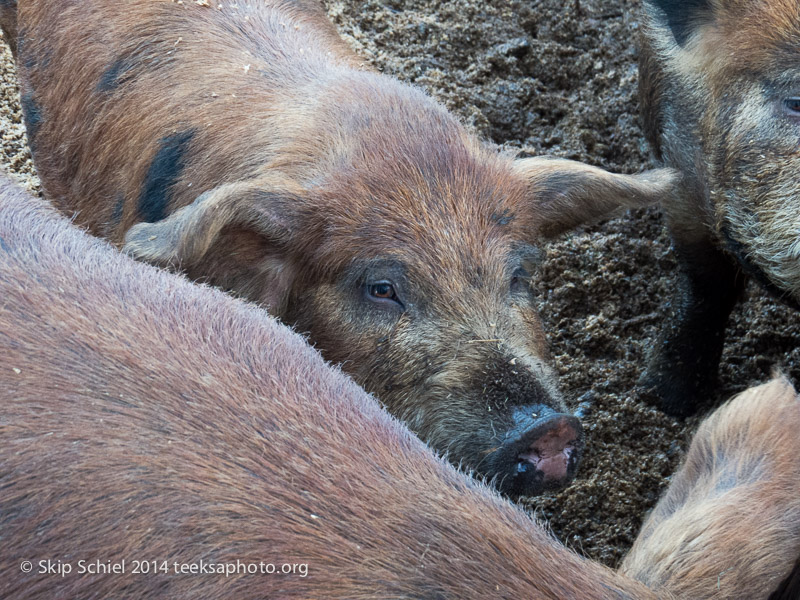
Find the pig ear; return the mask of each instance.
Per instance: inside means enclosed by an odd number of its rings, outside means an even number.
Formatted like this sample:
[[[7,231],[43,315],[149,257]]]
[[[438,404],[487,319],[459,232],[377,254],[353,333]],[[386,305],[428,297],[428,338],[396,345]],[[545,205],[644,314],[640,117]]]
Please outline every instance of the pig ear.
[[[271,180],[255,180],[221,185],[202,194],[193,202],[158,222],[137,224],[126,233],[123,250],[135,258],[156,265],[184,270],[191,277],[201,277],[215,285],[235,291],[253,300],[264,302],[274,309],[279,309],[290,284],[286,249],[292,238],[293,229],[289,215],[291,205],[297,201],[299,191],[295,185]]]
[[[545,157],[535,157],[515,161],[515,170],[529,182],[528,193],[533,213],[531,217],[535,228],[542,237],[552,237],[626,209],[645,207],[666,199],[673,193],[679,177],[676,171],[669,169],[657,169],[634,175],[613,174],[600,168],[569,160]]]

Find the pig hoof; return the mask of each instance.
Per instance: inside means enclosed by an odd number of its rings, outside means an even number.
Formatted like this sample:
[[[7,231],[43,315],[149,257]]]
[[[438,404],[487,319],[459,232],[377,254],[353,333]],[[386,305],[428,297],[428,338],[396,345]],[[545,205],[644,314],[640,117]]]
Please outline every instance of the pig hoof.
[[[696,413],[699,407],[711,394],[715,386],[715,380],[699,375],[683,372],[676,370],[670,371],[655,369],[651,367],[642,376],[638,382],[638,388],[643,400],[661,410],[668,415],[679,418],[686,418]]]

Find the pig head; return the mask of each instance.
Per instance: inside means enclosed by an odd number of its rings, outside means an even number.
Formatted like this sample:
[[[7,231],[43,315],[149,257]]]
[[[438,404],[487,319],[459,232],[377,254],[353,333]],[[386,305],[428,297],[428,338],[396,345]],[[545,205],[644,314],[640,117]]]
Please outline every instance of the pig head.
[[[662,203],[679,262],[681,283],[672,302],[673,319],[663,328],[642,383],[656,392],[662,409],[680,416],[696,411],[696,403],[713,389],[723,344],[726,322],[749,276],[789,305],[797,306],[800,295],[800,152],[800,4],[793,0],[654,0],[646,2],[642,41],[640,87],[645,131],[657,158],[682,172],[682,182]]]

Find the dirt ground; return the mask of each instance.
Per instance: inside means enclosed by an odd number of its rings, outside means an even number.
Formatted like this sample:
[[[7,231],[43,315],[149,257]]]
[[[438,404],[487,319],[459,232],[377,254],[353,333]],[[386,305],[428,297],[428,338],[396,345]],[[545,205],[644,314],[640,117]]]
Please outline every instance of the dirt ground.
[[[387,73],[424,88],[486,139],[536,155],[546,153],[584,161],[617,171],[633,172],[652,166],[637,121],[637,0],[452,0],[440,3],[427,0],[373,0],[342,2],[326,0],[329,13],[345,37],[365,59]],[[667,484],[698,421],[678,422],[643,403],[635,387],[647,351],[666,312],[665,302],[675,285],[675,263],[658,212],[654,209],[629,215],[566,237],[549,246],[540,293],[541,307],[564,390],[574,407],[583,402],[591,408],[583,420],[588,433],[586,454],[577,482],[563,492],[523,502],[540,517],[548,520],[557,536],[577,551],[615,566],[632,543],[644,516]],[[800,374],[800,317],[753,287],[732,316],[721,372],[721,387],[709,406],[768,376],[777,365],[796,380]],[[0,44],[0,170],[9,171],[31,190],[38,190],[21,123],[13,65],[7,49]]]

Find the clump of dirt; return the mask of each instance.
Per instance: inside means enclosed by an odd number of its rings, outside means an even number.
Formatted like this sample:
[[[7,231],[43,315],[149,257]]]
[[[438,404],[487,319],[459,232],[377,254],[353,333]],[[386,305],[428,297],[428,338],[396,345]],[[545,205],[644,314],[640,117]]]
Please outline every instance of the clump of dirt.
[[[496,144],[531,154],[553,154],[624,172],[634,172],[652,166],[638,125],[636,47],[639,2],[632,0],[449,0],[368,0],[343,2],[326,0],[327,10],[343,35],[371,65],[429,91],[480,135]],[[541,275],[540,306],[563,387],[574,407],[582,406],[587,434],[587,450],[577,482],[564,492],[521,501],[541,518],[547,519],[557,536],[580,553],[615,566],[631,544],[647,511],[652,507],[677,466],[697,419],[679,423],[645,404],[635,388],[648,349],[668,311],[666,304],[676,284],[676,265],[657,210],[641,211],[570,235],[550,245]],[[708,400],[710,406],[767,377],[776,364],[794,378],[800,377],[800,318],[753,287],[731,318],[717,396]],[[26,147],[10,53],[6,49],[0,58],[0,163],[36,192],[38,186]]]
[[[29,149],[24,125],[22,119],[16,75],[10,50],[5,43],[0,43],[0,172],[8,174],[14,180],[31,191],[38,194],[39,190],[39,182],[35,172]]]

